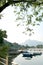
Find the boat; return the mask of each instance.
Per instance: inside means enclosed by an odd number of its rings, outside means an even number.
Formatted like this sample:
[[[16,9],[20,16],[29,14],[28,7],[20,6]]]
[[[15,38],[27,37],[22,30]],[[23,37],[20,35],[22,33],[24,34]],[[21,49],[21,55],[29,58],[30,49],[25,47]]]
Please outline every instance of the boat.
[[[34,51],[33,56],[41,55],[43,53],[39,52],[35,53]]]
[[[24,51],[23,53],[23,57],[32,57],[33,56],[30,52]]]

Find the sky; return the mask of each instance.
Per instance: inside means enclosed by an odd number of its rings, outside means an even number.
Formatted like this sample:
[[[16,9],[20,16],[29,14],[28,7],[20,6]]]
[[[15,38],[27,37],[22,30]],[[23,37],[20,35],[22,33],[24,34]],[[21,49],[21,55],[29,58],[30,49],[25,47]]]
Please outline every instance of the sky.
[[[29,39],[32,40],[34,40],[43,41],[43,22],[39,25],[41,26],[35,26],[34,29],[34,34],[31,35],[31,36],[23,34],[22,32],[24,31],[24,27],[22,26],[18,27],[15,25],[17,25],[15,21],[16,19],[16,17],[13,11],[14,11],[14,7],[8,6],[10,7],[8,7],[4,10],[3,10],[1,14],[3,14],[2,20],[1,18],[0,21],[0,29],[8,31],[7,32],[7,37],[8,35],[7,40],[11,42],[15,42],[19,43],[19,44],[24,42]]]

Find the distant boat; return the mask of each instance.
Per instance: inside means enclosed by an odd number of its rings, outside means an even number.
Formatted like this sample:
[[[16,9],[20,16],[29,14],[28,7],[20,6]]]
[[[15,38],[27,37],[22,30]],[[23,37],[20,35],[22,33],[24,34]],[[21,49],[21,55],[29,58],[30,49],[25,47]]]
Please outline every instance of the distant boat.
[[[41,52],[37,52],[31,53],[27,51],[24,51],[23,53],[23,57],[31,57],[31,59],[34,55],[35,56],[43,54]]]
[[[36,54],[34,51],[33,56],[39,55],[43,54],[41,52],[37,52]]]
[[[30,52],[24,51],[23,53],[23,57],[32,57],[33,56]]]

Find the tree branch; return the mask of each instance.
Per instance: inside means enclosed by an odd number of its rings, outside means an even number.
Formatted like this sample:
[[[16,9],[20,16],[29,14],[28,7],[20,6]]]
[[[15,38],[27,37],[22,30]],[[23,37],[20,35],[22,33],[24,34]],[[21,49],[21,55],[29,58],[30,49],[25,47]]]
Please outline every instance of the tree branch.
[[[7,7],[11,4],[8,3],[5,3],[4,5],[0,7],[0,13]]]
[[[23,2],[27,2],[31,4],[35,3],[36,1],[37,0],[28,1],[20,0],[22,1],[17,0],[19,1],[14,1],[11,3],[8,2],[4,4],[4,5],[0,7],[0,13],[7,7],[12,4],[17,3]],[[38,3],[37,5],[43,4],[43,1],[42,3]]]

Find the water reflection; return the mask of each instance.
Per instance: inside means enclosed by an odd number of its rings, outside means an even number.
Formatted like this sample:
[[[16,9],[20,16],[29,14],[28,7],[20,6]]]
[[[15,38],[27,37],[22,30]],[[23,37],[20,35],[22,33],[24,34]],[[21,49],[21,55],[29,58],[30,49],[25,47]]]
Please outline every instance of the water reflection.
[[[29,57],[26,57],[25,60],[31,60],[33,58]]]
[[[11,65],[15,65],[13,64],[16,63],[19,65],[43,65],[43,54],[41,55],[31,57],[33,58],[29,57],[23,57],[23,55],[22,54],[18,55],[15,59],[14,57],[12,61],[14,63]]]

